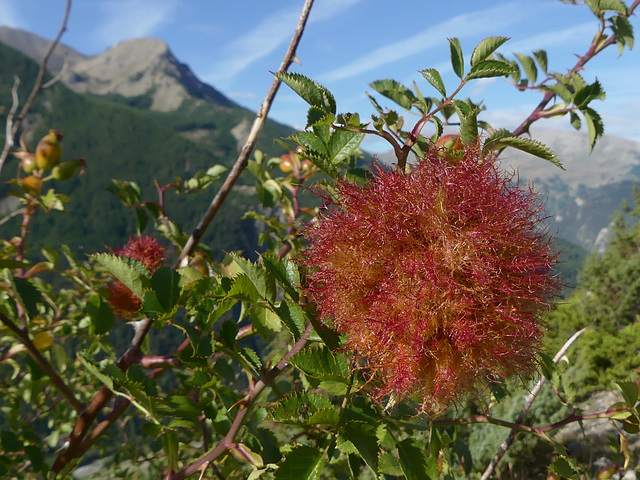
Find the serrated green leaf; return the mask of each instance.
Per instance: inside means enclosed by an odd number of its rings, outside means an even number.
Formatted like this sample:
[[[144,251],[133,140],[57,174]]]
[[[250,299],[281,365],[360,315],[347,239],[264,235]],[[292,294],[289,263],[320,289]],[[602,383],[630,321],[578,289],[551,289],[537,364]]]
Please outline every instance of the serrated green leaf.
[[[633,26],[627,18],[622,16],[615,16],[611,19],[612,25],[611,27],[615,35],[615,39],[618,46],[618,54],[620,57],[626,45],[631,50],[634,45],[634,37]]]
[[[234,254],[229,255],[237,266],[238,265],[254,286],[260,297],[270,302],[274,302],[276,296],[275,279],[269,273],[264,266],[250,261]]]
[[[304,100],[310,105],[321,109],[328,113],[336,115],[336,102],[331,92],[316,82],[300,74],[284,72],[274,74],[286,84]]]
[[[376,476],[378,473],[378,461],[380,450],[376,433],[377,425],[362,421],[351,421],[344,425],[340,430],[344,435],[356,448],[359,454]]]
[[[573,96],[573,92],[565,85],[561,83],[557,83],[559,84],[551,85],[547,86],[546,88],[551,91],[556,95],[560,97],[563,101],[567,103],[572,102]]]
[[[346,130],[336,130],[332,134],[328,144],[329,161],[335,165],[339,164],[355,152],[366,135],[363,133]]]
[[[574,465],[564,456],[557,456],[549,467],[559,475],[565,477],[571,477],[578,472]]]
[[[298,132],[291,135],[286,139],[293,142],[310,151],[316,152],[319,154],[327,155],[328,154],[326,145],[323,141],[323,139],[313,132],[307,131],[302,132]]]
[[[115,316],[108,303],[100,295],[92,295],[87,302],[87,312],[91,320],[91,333],[94,335],[101,335],[109,331],[112,327],[115,320]]]
[[[155,319],[165,314],[167,311],[158,297],[158,295],[152,290],[146,290],[143,294],[142,300],[141,311],[147,316]]]
[[[547,54],[545,50],[538,50],[533,52],[534,57],[542,70],[545,74],[547,73],[548,65],[548,63]]]
[[[335,115],[331,113],[327,112],[319,107],[313,106],[308,109],[307,115],[307,121],[306,128],[317,125],[325,124],[331,125],[335,119]]]
[[[493,143],[493,148],[512,147],[551,162],[555,165],[564,170],[560,161],[555,155],[554,152],[543,144],[535,140],[526,138],[514,137],[503,137]]]
[[[477,142],[479,136],[477,119],[478,111],[477,107],[464,112],[459,110],[458,114],[460,118],[460,140],[463,145],[473,144]],[[455,107],[459,107],[457,103]]]
[[[320,424],[333,425],[337,424],[339,413],[336,407],[332,405],[329,399],[314,392],[297,392],[284,397],[273,406],[269,411],[269,417],[276,422],[300,425],[305,424]]]
[[[240,274],[233,278],[233,283],[226,295],[230,298],[235,298],[250,301],[256,301],[261,297],[253,283],[246,274]]]
[[[322,466],[323,455],[322,452],[312,447],[304,445],[298,445],[291,450],[283,461],[279,464],[279,468],[274,477],[275,480],[319,480]]]
[[[439,72],[434,68],[422,70],[420,72],[427,81],[444,97],[446,97],[446,91],[444,83]]]
[[[471,58],[471,66],[474,66],[480,62],[485,60],[489,58],[493,53],[498,48],[510,39],[507,37],[502,37],[498,36],[496,37],[490,37],[486,38],[479,43],[476,47],[472,53]]]
[[[417,98],[411,90],[402,84],[392,79],[386,79],[382,80],[378,80],[370,83],[370,86],[383,95],[400,105],[407,110],[411,108],[413,104],[417,101]]]
[[[594,100],[603,100],[606,98],[606,94],[600,82],[597,80],[593,83],[585,86],[577,90],[573,98],[573,103],[580,109],[588,106],[589,103]]]
[[[297,289],[300,285],[300,276],[297,265],[287,258],[281,259],[277,258],[273,253],[267,253],[262,256],[262,261],[265,267],[293,300],[297,302],[299,295]]]
[[[90,256],[96,261],[107,269],[113,276],[119,280],[137,296],[142,300],[145,290],[152,289],[151,279],[148,272],[142,263],[136,260],[130,258],[122,257],[110,254],[97,254]]]
[[[284,300],[274,309],[291,334],[296,341],[299,340],[306,327],[307,319],[306,315],[303,310],[298,304],[288,300]]]
[[[123,202],[128,205],[133,205],[139,203],[141,199],[141,194],[139,186],[134,182],[117,180],[113,179],[112,184],[107,187],[106,190],[113,194]]]
[[[449,39],[451,61],[452,67],[455,74],[462,80],[464,76],[464,62],[463,53],[461,47],[460,42],[458,38]]]
[[[590,142],[590,147],[592,151],[597,141],[604,133],[604,125],[600,116],[596,111],[588,107],[585,107],[580,109],[584,116],[587,125]]]
[[[302,371],[307,375],[322,380],[331,380],[346,384],[350,373],[349,360],[345,354],[340,352],[334,353],[325,347],[311,347],[303,350],[291,358],[290,362]]]
[[[399,462],[406,479],[409,480],[426,480],[438,478],[438,469],[436,459],[431,456],[427,456],[424,444],[421,444],[409,438],[397,443],[399,455]]]
[[[534,60],[532,57],[525,55],[516,53],[515,55],[522,67],[531,85],[535,85],[537,78],[537,68]]]
[[[626,6],[624,2],[620,0],[588,0],[587,3],[595,14],[600,14],[606,11],[610,11],[615,12],[622,15],[627,15],[628,11]]]
[[[248,347],[244,347],[239,350],[240,355],[247,361],[256,372],[260,372],[262,365],[262,363],[255,351]]]

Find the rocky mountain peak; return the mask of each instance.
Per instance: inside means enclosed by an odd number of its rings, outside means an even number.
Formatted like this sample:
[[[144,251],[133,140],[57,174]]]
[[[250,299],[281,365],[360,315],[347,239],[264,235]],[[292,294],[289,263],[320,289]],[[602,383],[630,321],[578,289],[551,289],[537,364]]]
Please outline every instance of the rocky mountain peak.
[[[236,106],[232,102],[214,88],[199,81],[188,66],[179,62],[170,50],[167,44],[161,40],[153,38],[138,38],[117,43],[96,56],[85,56],[64,45],[58,45],[50,61],[49,69],[53,73],[60,73],[61,81],[74,91],[81,93],[91,93],[100,95],[117,94],[127,98],[143,96],[149,96],[151,100],[149,109],[159,111],[172,111],[177,109],[188,99],[211,101],[222,106]],[[24,53],[39,63],[51,42],[29,32],[7,27],[0,27],[0,41]]]

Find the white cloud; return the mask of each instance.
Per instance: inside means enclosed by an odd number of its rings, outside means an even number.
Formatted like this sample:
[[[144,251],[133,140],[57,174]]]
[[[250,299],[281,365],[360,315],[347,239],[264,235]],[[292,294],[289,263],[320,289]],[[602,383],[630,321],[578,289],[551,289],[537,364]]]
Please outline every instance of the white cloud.
[[[212,66],[210,73],[204,75],[206,81],[223,89],[228,87],[233,78],[254,62],[269,55],[281,45],[289,41],[300,14],[299,10],[288,7],[281,9],[259,22],[254,28],[232,42],[224,49],[227,53],[226,58]],[[356,4],[362,0],[328,0],[318,3],[318,7],[313,9],[309,19],[309,24],[330,19],[344,10]]]
[[[149,36],[161,26],[170,22],[176,9],[179,5],[179,0],[104,0],[99,4],[104,20],[97,33],[101,41],[109,45],[121,40],[125,39]]]
[[[9,0],[0,0],[0,25],[8,26],[15,28],[25,28],[26,23],[22,17],[18,12],[16,6],[16,2]]]
[[[462,38],[467,36],[489,34],[499,30],[503,26],[509,25],[526,18],[530,8],[522,2],[511,2],[480,11],[458,15],[450,19],[428,28],[421,32],[408,38],[380,47],[348,64],[317,77],[323,81],[334,81],[352,77],[359,74],[417,54],[436,47],[440,47],[452,36],[456,35]]]

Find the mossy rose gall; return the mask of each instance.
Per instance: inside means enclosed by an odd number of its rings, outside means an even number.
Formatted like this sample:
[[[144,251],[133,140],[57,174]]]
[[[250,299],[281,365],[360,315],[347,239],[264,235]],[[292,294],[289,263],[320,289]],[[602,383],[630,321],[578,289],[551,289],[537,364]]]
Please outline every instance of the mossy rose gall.
[[[164,261],[166,248],[151,236],[134,236],[122,247],[115,250],[114,254],[139,261],[145,268],[152,275]],[[122,318],[127,319],[133,318],[141,307],[141,300],[127,287],[121,281],[117,280],[114,283],[108,286],[109,292],[108,301],[113,311]]]
[[[318,306],[321,316],[346,335],[347,346],[374,376],[378,397],[417,398],[426,412],[439,412],[463,395],[476,392],[481,381],[496,376],[525,375],[534,371],[542,333],[540,315],[557,290],[558,282],[552,271],[556,258],[545,229],[543,208],[531,186],[520,186],[497,168],[494,157],[481,155],[477,149],[466,147],[455,160],[436,147],[408,174],[378,167],[369,186],[358,186],[344,181],[339,183],[334,208],[305,234],[310,243],[301,260],[307,270],[308,290]]]

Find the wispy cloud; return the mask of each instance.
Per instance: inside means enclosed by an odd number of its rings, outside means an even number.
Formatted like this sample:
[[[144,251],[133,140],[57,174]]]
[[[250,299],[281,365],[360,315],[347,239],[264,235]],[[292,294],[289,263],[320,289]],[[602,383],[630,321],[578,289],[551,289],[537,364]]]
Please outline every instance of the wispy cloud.
[[[569,28],[565,28],[557,30],[548,31],[514,42],[509,42],[502,47],[501,51],[507,50],[512,52],[525,53],[529,51],[551,47],[560,44],[570,44],[573,40],[584,42],[584,39],[589,37],[595,33],[595,26],[594,22],[586,22]]]
[[[19,13],[16,7],[16,2],[9,0],[0,0],[0,25],[8,26],[16,28],[25,28],[25,21]]]
[[[299,10],[288,7],[279,10],[264,19],[243,35],[232,42],[225,48],[226,58],[212,66],[210,73],[203,75],[207,81],[223,89],[229,85],[233,78],[254,62],[265,57],[289,40],[299,17]],[[362,0],[327,0],[318,4],[311,14],[309,24],[330,19],[344,10],[356,4]]]
[[[151,35],[161,26],[170,22],[173,18],[173,14],[179,5],[179,0],[102,0],[99,5],[104,21],[97,32],[101,42],[110,45],[120,40]]]
[[[408,38],[378,48],[348,64],[318,76],[319,81],[334,81],[352,77],[357,75],[426,51],[444,45],[447,38],[454,36],[464,37],[494,33],[502,27],[518,22],[527,16],[531,9],[523,2],[511,2],[493,7],[485,10],[458,15]]]

